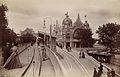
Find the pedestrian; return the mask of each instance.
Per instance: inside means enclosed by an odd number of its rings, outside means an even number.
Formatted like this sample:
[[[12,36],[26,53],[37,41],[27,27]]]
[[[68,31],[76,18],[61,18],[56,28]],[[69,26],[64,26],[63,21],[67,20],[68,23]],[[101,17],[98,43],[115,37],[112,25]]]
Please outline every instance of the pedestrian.
[[[42,60],[45,61],[45,53],[46,52],[42,51]]]
[[[47,55],[46,54],[46,50],[45,46],[42,46],[42,57],[44,62],[45,60]]]
[[[10,49],[11,48],[9,43],[7,43],[5,47],[4,45],[3,55],[4,59],[4,63],[2,64],[6,64],[5,63],[11,54]]]
[[[81,50],[79,53],[79,58],[81,58]]]
[[[101,62],[100,65],[98,68],[99,69],[98,72],[98,76],[101,76],[103,72],[103,66]]]
[[[111,72],[107,67],[107,77],[111,77]]]
[[[71,52],[71,46],[69,47],[70,49]]]
[[[112,67],[111,76],[111,77],[115,77],[115,72],[113,68]]]
[[[103,71],[103,66],[101,62],[100,65],[98,68],[102,71]]]
[[[82,58],[85,58],[85,55],[83,51],[82,54]]]
[[[67,50],[69,53],[69,46],[67,46]]]
[[[95,67],[94,70],[94,72],[93,77],[99,77],[97,75],[97,71]]]
[[[38,46],[40,46],[40,42],[39,41],[37,42]]]
[[[102,73],[100,69],[98,69],[97,77],[101,77]]]
[[[31,43],[31,46],[33,46],[33,40]]]

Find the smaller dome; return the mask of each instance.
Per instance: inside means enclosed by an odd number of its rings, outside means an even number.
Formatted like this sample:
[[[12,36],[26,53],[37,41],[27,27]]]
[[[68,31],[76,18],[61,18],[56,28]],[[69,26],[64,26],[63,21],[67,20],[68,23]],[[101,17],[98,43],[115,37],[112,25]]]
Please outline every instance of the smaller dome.
[[[66,17],[63,21],[62,23],[63,25],[67,25],[72,26],[72,21],[69,17],[68,12],[64,15],[66,15]]]
[[[66,18],[64,19],[62,24],[65,25],[72,25],[72,20],[70,18]]]
[[[87,21],[86,20],[84,24],[85,28],[89,28],[89,25]]]

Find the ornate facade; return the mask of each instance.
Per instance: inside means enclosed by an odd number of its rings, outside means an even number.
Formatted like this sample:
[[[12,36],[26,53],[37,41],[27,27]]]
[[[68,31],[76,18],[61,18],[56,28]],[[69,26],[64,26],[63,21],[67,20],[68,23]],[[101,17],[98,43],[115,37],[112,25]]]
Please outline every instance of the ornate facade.
[[[79,13],[77,19],[73,24],[72,21],[69,17],[67,12],[66,15],[65,13],[66,17],[63,21],[62,24],[62,39],[64,40],[62,40],[64,47],[70,46],[71,47],[76,47],[74,48],[82,47],[81,44],[82,39],[80,39],[82,36],[80,34],[82,30],[86,29],[90,29],[89,26],[89,25],[86,20],[85,23],[82,22],[80,18]]]

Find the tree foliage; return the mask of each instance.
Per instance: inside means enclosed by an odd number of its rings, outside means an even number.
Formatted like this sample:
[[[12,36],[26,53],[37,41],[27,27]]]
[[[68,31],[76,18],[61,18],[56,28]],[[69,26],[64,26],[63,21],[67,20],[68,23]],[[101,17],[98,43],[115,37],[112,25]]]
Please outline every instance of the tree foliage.
[[[7,28],[8,24],[6,16],[6,11],[8,10],[6,6],[5,5],[1,5],[0,8],[0,46],[3,45],[1,46],[5,45],[5,39],[4,41],[5,37],[4,33],[6,28]]]
[[[7,28],[8,24],[6,15],[6,11],[8,11],[7,6],[3,5],[1,5],[0,8],[0,30],[5,30],[3,29]]]
[[[9,42],[10,44],[15,43],[16,43],[16,40],[17,36],[15,32],[9,28],[6,28],[4,33],[5,37],[4,39],[6,43]]]
[[[116,35],[120,29],[120,25],[119,25],[115,23],[107,23],[107,24],[100,26],[99,27],[97,31],[95,32],[98,33],[100,39],[100,43],[108,48],[110,48],[112,50],[113,47],[115,47],[115,41]]]
[[[10,44],[15,43],[16,39],[16,33],[8,27],[8,23],[6,15],[6,11],[8,11],[7,6],[3,5],[1,5],[0,8],[0,46],[5,46],[8,41]]]
[[[116,48],[120,47],[120,29],[115,36],[115,47],[118,47]]]
[[[27,33],[26,34],[22,34],[20,38],[22,43],[26,43],[33,42],[36,40],[36,37],[32,35],[34,34]]]
[[[96,41],[92,38],[92,34],[93,35],[91,30],[89,29],[77,29],[74,34],[73,37],[74,39],[81,40],[80,42],[81,42],[82,47],[92,47],[95,42]]]

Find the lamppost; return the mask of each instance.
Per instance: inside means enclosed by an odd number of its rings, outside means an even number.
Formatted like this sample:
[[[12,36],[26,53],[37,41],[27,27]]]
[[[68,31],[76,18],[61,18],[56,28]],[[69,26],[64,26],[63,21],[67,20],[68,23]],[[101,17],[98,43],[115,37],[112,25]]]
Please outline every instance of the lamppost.
[[[46,25],[46,21],[44,19],[44,27],[43,25],[44,34],[43,45],[44,45],[43,50],[43,55],[42,53],[43,57],[43,61],[45,61],[46,55],[45,42],[46,38],[45,40],[46,37],[45,32],[46,34],[46,29],[45,31]]]
[[[46,34],[45,36],[46,30],[45,31],[46,26],[45,23],[46,25],[46,21],[44,19],[44,24],[43,28],[44,32],[44,42],[43,43],[45,47],[45,38]]]
[[[46,22],[45,19],[48,19],[49,18],[51,23],[50,24],[50,40],[49,38],[50,44],[50,50],[52,47],[52,21],[51,17],[45,17],[44,19],[44,24],[45,28],[46,28],[45,24],[46,26]],[[44,41],[45,43],[45,38]],[[45,36],[45,35],[44,34],[44,36]]]

